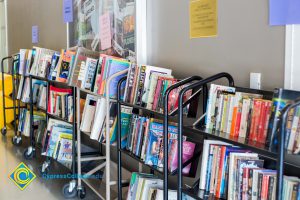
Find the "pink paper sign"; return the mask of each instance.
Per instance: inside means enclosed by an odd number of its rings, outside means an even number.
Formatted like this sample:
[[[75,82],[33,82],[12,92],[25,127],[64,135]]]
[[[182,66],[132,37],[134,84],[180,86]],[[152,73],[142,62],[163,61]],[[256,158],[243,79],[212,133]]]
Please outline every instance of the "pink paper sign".
[[[99,22],[100,32],[101,50],[104,50],[110,48],[112,46],[111,41],[111,33],[110,16],[108,12],[101,16],[100,17]]]

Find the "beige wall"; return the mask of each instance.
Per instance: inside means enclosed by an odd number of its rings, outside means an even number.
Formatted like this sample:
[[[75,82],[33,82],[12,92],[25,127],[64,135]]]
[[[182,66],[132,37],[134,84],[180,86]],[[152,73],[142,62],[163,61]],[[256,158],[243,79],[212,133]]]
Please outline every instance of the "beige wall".
[[[284,61],[285,31],[284,27],[272,27],[268,26],[268,0],[253,0],[249,1],[231,0],[219,0],[219,37],[213,38],[189,39],[189,19],[188,12],[189,0],[185,1],[163,0],[152,0],[147,2],[148,10],[148,64],[166,67],[170,67],[174,70],[174,74],[179,78],[197,74],[205,77],[223,71],[231,73],[235,79],[237,85],[244,86],[249,86],[249,72],[262,72],[262,86],[265,90],[283,86],[284,72]],[[8,0],[9,46],[9,53],[13,53],[17,51],[21,48],[29,48],[32,46],[31,39],[31,25],[38,25],[40,32],[38,45],[58,50],[66,47],[67,43],[66,38],[66,28],[62,18],[62,0]]]
[[[239,0],[219,0],[219,37],[213,38],[189,39],[189,17],[188,13],[190,0],[152,0],[148,2],[148,39],[149,64],[167,67],[171,67],[177,76],[182,77],[198,74],[204,77],[223,71],[231,73],[235,79],[237,85],[244,86],[249,86],[249,72],[262,72],[262,85],[264,89],[271,89],[277,86],[283,86],[284,70],[285,32],[284,27],[272,27],[268,26],[268,0],[253,0],[249,1]]]
[[[7,0],[8,6],[8,40],[9,54],[15,53],[21,48],[29,48],[33,47],[31,33],[31,29],[33,25],[38,25],[39,29],[39,43],[35,45],[56,50],[67,47],[66,24],[64,24],[62,14],[62,0]]]

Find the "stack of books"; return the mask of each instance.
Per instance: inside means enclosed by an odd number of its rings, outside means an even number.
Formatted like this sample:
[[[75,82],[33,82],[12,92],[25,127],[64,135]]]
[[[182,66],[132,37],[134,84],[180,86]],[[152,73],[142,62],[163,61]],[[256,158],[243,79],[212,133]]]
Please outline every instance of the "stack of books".
[[[20,112],[19,116],[18,131],[24,135],[24,136],[29,137],[30,135],[30,110],[25,109],[21,109]],[[45,124],[46,118],[46,114],[43,112],[33,110],[33,124],[34,132],[36,135],[40,134],[42,124]]]
[[[35,79],[32,79],[32,85],[33,99],[33,103],[36,104],[39,108],[46,109],[46,99],[47,87],[47,83],[44,81],[39,80]],[[26,78],[24,83],[24,85],[20,83],[18,91],[17,98],[18,99],[25,103],[29,103],[30,101],[30,82],[29,78]]]
[[[55,87],[51,85],[49,90],[48,109],[48,113],[59,117],[64,119],[68,121],[68,122],[72,122],[73,120],[73,98],[72,89],[64,89]]]
[[[69,168],[71,168],[72,162],[72,138],[73,136],[72,125],[68,123],[58,120],[50,118],[47,125],[47,130],[42,139],[42,146],[41,155],[47,156],[52,158],[56,160],[64,165]]]
[[[276,170],[264,169],[264,160],[260,159],[257,153],[253,153],[246,149],[239,148],[226,143],[214,140],[204,140],[204,143],[201,167],[199,189],[203,190],[210,194],[213,194],[216,198],[233,199],[276,199]],[[300,180],[298,178],[285,176],[284,185],[285,190],[284,197],[287,199],[297,199],[300,195],[300,191],[298,192],[300,188],[299,184]]]

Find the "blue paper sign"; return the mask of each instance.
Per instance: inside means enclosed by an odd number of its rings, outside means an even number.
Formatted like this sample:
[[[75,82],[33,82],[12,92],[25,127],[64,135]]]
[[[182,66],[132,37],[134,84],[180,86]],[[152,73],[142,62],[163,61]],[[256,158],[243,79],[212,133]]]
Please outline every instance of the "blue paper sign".
[[[73,1],[71,0],[64,0],[63,3],[63,14],[64,22],[66,23],[73,22]]]
[[[39,39],[39,35],[38,26],[32,26],[32,42],[33,44],[37,44]]]
[[[296,24],[300,24],[300,0],[270,0],[269,3],[270,8],[269,15],[269,21],[270,25],[279,25]]]

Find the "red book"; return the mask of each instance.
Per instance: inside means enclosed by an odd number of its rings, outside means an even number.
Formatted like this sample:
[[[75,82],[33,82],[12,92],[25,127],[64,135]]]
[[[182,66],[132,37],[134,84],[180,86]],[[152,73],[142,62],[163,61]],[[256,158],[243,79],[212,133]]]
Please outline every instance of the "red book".
[[[261,107],[259,120],[257,130],[257,141],[261,142],[263,137],[264,128],[266,115],[266,101],[262,100],[262,104]]]
[[[266,141],[268,128],[271,112],[272,103],[271,101],[267,101],[266,106],[266,115],[264,127],[263,134],[260,142],[264,144]]]
[[[242,199],[249,199],[247,198],[248,192],[248,186],[249,172],[250,168],[246,167],[244,168],[243,169],[243,173],[242,188]]]
[[[163,79],[162,77],[158,77],[158,79],[154,95],[154,99],[152,107],[152,110],[156,110],[159,98],[161,92],[161,88],[163,83]]]
[[[254,141],[257,141],[258,137],[258,130],[260,118],[261,113],[262,101],[261,99],[258,99],[259,103],[260,102],[258,107],[257,108],[254,121],[255,125],[254,123],[253,134],[253,135],[251,139]]]
[[[259,111],[261,108],[261,99],[254,99],[253,106],[253,111],[252,115],[251,124],[249,136],[250,141],[251,140],[255,140],[255,136],[254,134],[255,132],[255,128],[257,124],[257,119],[259,112]]]
[[[216,187],[216,192],[215,196],[219,198],[221,198],[221,184],[223,176],[223,171],[225,170],[224,167],[224,163],[226,150],[226,146],[222,146],[221,148],[220,159],[219,164],[218,177]]]
[[[268,195],[268,191],[269,179],[270,175],[265,175],[263,176],[262,185],[261,196],[261,200],[267,200]]]
[[[101,86],[104,73],[105,69],[106,59],[108,56],[104,54],[100,54],[100,56],[103,56],[101,67],[101,73],[99,79],[97,81],[98,89],[97,93],[100,94],[101,94]]]

